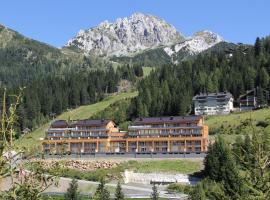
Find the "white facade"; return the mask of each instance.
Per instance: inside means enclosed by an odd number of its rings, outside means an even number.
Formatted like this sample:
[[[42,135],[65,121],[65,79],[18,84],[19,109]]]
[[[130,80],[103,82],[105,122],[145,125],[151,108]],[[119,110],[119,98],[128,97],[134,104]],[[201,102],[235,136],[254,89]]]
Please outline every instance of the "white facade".
[[[212,93],[196,95],[193,99],[194,107],[194,111],[195,115],[212,115],[225,114],[229,114],[233,109],[233,99],[232,94],[226,92],[224,93]]]

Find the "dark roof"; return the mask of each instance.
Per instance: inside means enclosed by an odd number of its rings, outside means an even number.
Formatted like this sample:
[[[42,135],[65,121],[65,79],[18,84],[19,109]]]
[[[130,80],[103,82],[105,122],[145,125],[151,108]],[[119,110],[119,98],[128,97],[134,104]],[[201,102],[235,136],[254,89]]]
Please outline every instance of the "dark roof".
[[[250,93],[254,93],[251,95],[256,96],[257,96],[260,91],[260,90],[265,93],[266,93],[268,99],[269,97],[269,91],[262,88],[257,88],[259,87],[255,88],[251,90],[246,91],[246,93],[244,94],[239,96],[239,100],[240,99],[246,96],[252,94]]]
[[[135,119],[134,123],[135,125],[152,124],[169,123],[180,123],[189,122],[198,121],[203,118],[201,117],[203,116],[172,116],[170,117],[159,117],[143,118],[139,118]]]
[[[110,120],[90,120],[86,119],[88,120],[79,120],[71,124],[73,125],[70,126],[91,126],[89,127],[94,126],[105,126],[110,122],[112,121]]]
[[[194,96],[192,100],[194,101],[197,100],[201,100],[209,98],[224,98],[229,99],[233,97],[231,93],[227,92],[219,92],[215,93],[202,93],[195,96]]]
[[[51,128],[64,128],[68,127],[68,123],[64,120],[58,120],[56,121],[55,121],[51,124]]]

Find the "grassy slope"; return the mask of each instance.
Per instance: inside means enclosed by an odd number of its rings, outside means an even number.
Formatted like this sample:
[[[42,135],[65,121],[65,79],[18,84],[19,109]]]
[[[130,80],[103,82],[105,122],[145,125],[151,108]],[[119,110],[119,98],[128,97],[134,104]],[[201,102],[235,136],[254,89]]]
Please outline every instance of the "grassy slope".
[[[243,112],[239,113],[235,113],[228,115],[211,116],[207,116],[205,119],[205,124],[209,126],[209,130],[211,134],[215,134],[218,130],[222,128],[226,130],[229,130],[229,133],[230,133],[230,130],[235,130],[236,129],[247,120],[251,119],[253,121],[253,125],[257,123],[255,122],[269,120],[270,118],[270,109],[262,109],[260,110]],[[229,141],[233,141],[235,139],[236,135],[234,134],[226,134],[225,136]],[[267,131],[268,129],[269,131],[270,127],[267,127]]]
[[[131,98],[137,96],[138,92],[129,92],[127,93],[122,93],[118,95],[110,96],[105,99],[102,101],[94,104],[83,106],[81,106],[75,109],[65,112],[56,118],[57,119],[68,119],[69,117],[72,119],[85,119],[89,118],[98,112],[100,112],[112,104],[120,100],[126,99],[127,98]],[[39,139],[43,137],[45,132],[48,128],[50,123],[47,123],[39,128],[18,140],[16,143],[18,147],[22,147],[31,148],[35,147],[40,146],[41,142]]]
[[[174,173],[191,174],[200,170],[203,169],[203,165],[202,160],[198,159],[199,160],[193,160],[177,159],[174,159],[170,160],[162,160],[146,161],[134,163],[132,167],[132,164],[129,169],[133,169],[138,172],[144,173],[157,172],[170,173]]]
[[[144,77],[148,76],[151,72],[151,71],[155,69],[152,67],[143,67],[143,71]]]

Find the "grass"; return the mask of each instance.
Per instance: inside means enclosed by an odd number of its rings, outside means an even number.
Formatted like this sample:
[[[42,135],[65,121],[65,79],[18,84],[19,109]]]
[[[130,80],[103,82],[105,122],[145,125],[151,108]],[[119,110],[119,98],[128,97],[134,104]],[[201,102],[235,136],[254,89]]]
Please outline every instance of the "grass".
[[[134,169],[134,171],[144,173],[159,172],[168,173],[172,173],[191,174],[198,171],[199,171],[203,168],[203,164],[202,161],[198,160],[199,161],[186,160],[175,159],[171,160],[160,160],[148,161],[144,161],[134,162],[134,163],[130,165],[128,169]]]
[[[144,77],[148,76],[151,72],[151,71],[155,69],[152,67],[143,67],[143,73]]]
[[[205,117],[205,124],[209,126],[210,141],[215,139],[216,135],[220,135],[225,138],[228,142],[232,142],[235,141],[235,140],[238,135],[242,135],[251,131],[250,125],[250,121],[255,127],[258,122],[263,121],[270,121],[270,108],[265,108],[267,109],[264,109],[252,111],[233,113],[229,115],[227,115],[209,116]],[[270,126],[269,126],[264,129],[270,133]]]
[[[44,169],[46,173],[56,176],[63,177],[79,179],[81,180],[94,181],[98,182],[101,179],[106,179],[107,181],[118,180],[122,180],[122,173],[126,170],[130,170],[135,172],[146,173],[175,173],[188,174],[192,174],[199,171],[203,169],[203,163],[201,159],[199,160],[172,159],[167,160],[143,160],[137,161],[133,160],[127,161],[121,163],[116,167],[109,169],[96,169],[92,171],[82,171],[75,169],[70,169],[65,167],[64,159],[58,162],[62,164],[58,164],[48,169]],[[24,166],[31,171],[34,167],[43,168],[40,164],[36,164],[32,163],[34,164]]]
[[[222,124],[225,127],[232,126],[236,126],[240,125],[240,123],[248,119],[259,121],[266,120],[264,119],[270,118],[270,109],[262,109],[260,110],[250,111],[245,112],[233,113],[229,115],[223,115],[211,116],[207,116],[205,120],[205,124],[209,126],[210,129],[215,130],[221,127]]]
[[[63,113],[56,118],[57,119],[63,119],[67,120],[70,116],[71,119],[87,119],[94,115],[95,114],[102,111],[108,107],[112,104],[118,101],[129,98],[132,98],[138,95],[137,91],[133,92],[122,93],[117,95],[115,95],[109,96],[102,101],[97,103],[84,106],[81,106],[77,108]],[[48,128],[50,124],[51,123],[46,123],[39,128],[23,137],[16,141],[16,146],[20,148],[21,148],[31,149],[40,148],[41,144],[41,142],[40,138],[44,138],[45,132]]]

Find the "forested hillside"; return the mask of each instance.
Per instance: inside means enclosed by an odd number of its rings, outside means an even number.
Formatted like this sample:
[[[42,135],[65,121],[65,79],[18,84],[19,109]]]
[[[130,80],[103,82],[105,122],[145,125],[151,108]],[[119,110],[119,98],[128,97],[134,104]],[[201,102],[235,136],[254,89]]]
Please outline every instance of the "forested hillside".
[[[193,59],[187,60],[176,66],[170,65],[166,65],[154,71],[138,85],[139,95],[133,103],[134,113],[135,116],[152,116],[175,115],[181,115],[191,113],[192,96],[201,92],[206,92],[227,91],[231,92],[236,100],[242,94],[247,90],[253,89],[255,87],[261,87],[268,90],[270,89],[269,81],[270,65],[270,37],[259,39],[258,37],[253,48],[241,45],[237,45],[232,49],[225,48],[222,50],[214,50],[203,53]]]
[[[132,56],[122,56],[118,57],[114,56],[115,57],[110,58],[111,60],[119,63],[136,65],[150,67],[159,67],[166,64],[171,63],[171,59],[169,55],[162,49],[165,47],[159,47],[161,48],[152,49],[143,51]]]
[[[193,95],[203,92],[228,91],[232,93],[236,101],[240,94],[246,93],[245,91],[258,86],[269,90],[270,55],[269,42],[269,37],[262,39],[258,39],[254,47],[250,45],[237,45],[229,43],[220,43],[207,51],[192,59],[184,61],[178,65],[165,65],[156,68],[145,79],[141,80],[138,86],[139,93],[138,97],[131,100],[125,100],[117,102],[106,109],[105,112],[98,113],[92,118],[109,118],[115,120],[122,128],[126,129],[127,125],[136,117],[143,116],[159,116],[184,115],[192,113],[192,99]]]
[[[120,109],[107,108],[117,111],[107,116],[100,112],[96,117],[103,117],[117,118],[117,122],[124,126],[135,117],[142,116],[184,115],[192,112],[191,102],[192,96],[201,92],[230,91],[236,99],[247,90],[257,87],[261,87],[269,90],[270,54],[270,37],[257,39],[254,46],[238,45],[222,42],[196,56],[188,58],[177,65],[172,64],[159,49],[146,51],[133,57],[131,63],[129,58],[115,60],[122,64],[115,68],[110,61],[96,57],[87,56],[65,49],[60,50],[42,43],[24,37],[16,32],[1,26],[0,31],[0,90],[7,87],[9,94],[18,93],[19,87],[24,87],[23,98],[18,110],[19,118],[18,131],[27,128],[34,129],[56,115],[58,115],[67,109],[100,101],[106,96],[119,90],[119,82],[124,79],[130,81],[134,87],[138,87],[139,93],[137,98],[124,102]],[[143,75],[142,66],[156,66],[149,76],[142,79]]]
[[[22,101],[18,109],[18,135],[25,128],[34,129],[46,122],[51,118],[70,108],[74,108],[78,106],[98,102],[111,93],[117,92],[119,83],[121,79],[129,80],[134,86],[137,78],[143,76],[143,71],[141,67],[119,66],[116,70],[112,67],[111,63],[103,59],[97,57],[87,56],[66,49],[60,50],[40,42],[26,38],[18,33],[3,26],[0,26],[0,99],[3,93],[5,87],[9,94],[17,94],[20,88],[24,88]],[[8,102],[13,98],[9,95]]]
[[[30,81],[35,78],[45,75],[52,74],[56,74],[59,76],[63,76],[71,70],[91,69],[100,68],[98,69],[105,68],[109,63],[102,59],[94,57],[89,56],[85,56],[71,51],[65,50],[61,50],[48,45],[25,37],[18,33],[3,26],[0,26],[0,74],[1,86],[9,87],[14,86],[22,85]]]

